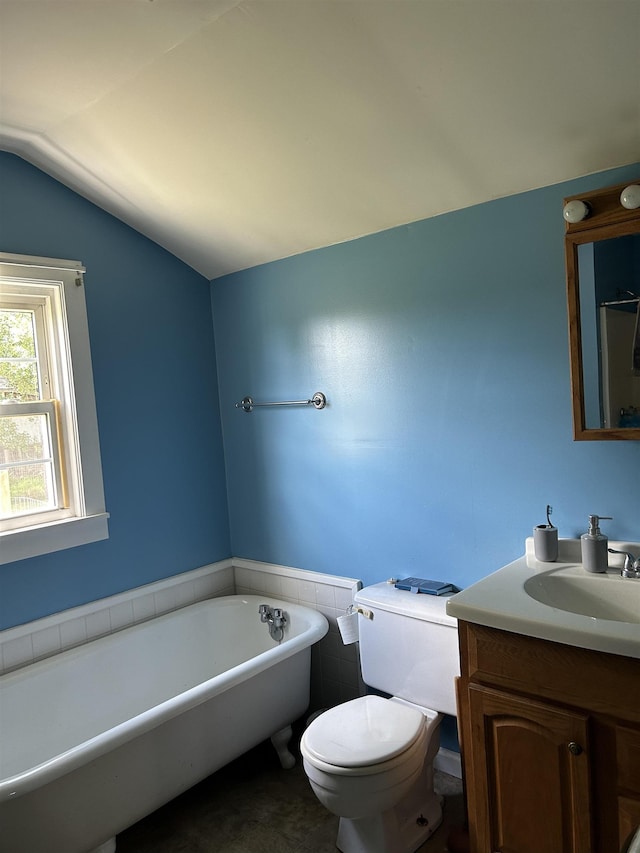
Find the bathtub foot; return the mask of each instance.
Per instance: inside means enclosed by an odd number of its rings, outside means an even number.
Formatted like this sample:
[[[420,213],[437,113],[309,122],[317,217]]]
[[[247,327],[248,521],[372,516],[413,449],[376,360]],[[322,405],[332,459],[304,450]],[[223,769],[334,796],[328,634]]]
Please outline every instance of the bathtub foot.
[[[293,733],[291,726],[288,726],[277,732],[271,737],[271,741],[278,755],[281,765],[283,769],[292,769],[295,765],[295,756],[288,750],[288,745]]]
[[[90,853],[115,853],[116,849],[116,837],[114,836],[103,843],[89,852]]]

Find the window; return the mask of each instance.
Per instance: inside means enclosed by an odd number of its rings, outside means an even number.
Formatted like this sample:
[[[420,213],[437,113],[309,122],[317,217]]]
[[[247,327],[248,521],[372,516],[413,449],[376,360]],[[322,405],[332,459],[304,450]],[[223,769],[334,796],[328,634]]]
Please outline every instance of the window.
[[[108,534],[103,492],[83,281],[84,268],[77,262],[0,254],[0,564],[106,538]]]

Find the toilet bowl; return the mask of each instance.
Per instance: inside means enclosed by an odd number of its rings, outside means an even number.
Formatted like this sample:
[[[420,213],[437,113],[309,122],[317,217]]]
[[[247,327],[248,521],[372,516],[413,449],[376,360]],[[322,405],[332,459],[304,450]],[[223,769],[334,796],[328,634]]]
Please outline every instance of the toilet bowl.
[[[315,719],[303,734],[301,745],[304,767],[313,790],[321,803],[340,818],[337,846],[344,853],[413,853],[436,828],[442,818],[441,801],[432,791],[432,762],[438,748],[438,732],[441,715],[397,699],[386,699],[373,695],[359,698],[331,709]]]

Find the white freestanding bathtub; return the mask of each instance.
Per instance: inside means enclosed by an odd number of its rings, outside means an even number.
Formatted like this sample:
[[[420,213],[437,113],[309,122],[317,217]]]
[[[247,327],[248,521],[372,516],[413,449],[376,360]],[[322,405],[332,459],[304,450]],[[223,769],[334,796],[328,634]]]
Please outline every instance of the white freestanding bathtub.
[[[0,677],[0,853],[104,853],[115,849],[115,835],[268,737],[272,737],[284,767],[294,761],[286,749],[291,724],[305,712],[309,703],[310,649],[328,630],[326,618],[315,610],[266,597],[236,595],[203,601],[91,642]],[[285,610],[287,621],[282,642],[270,638],[269,625],[260,622],[259,605],[264,603]]]

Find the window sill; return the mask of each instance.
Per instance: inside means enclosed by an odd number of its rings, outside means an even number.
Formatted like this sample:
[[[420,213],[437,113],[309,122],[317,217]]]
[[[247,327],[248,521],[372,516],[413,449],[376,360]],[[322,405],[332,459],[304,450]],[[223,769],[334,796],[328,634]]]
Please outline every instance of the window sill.
[[[69,548],[102,540],[108,538],[108,513],[104,512],[80,518],[73,518],[20,530],[8,531],[0,534],[0,565]]]

